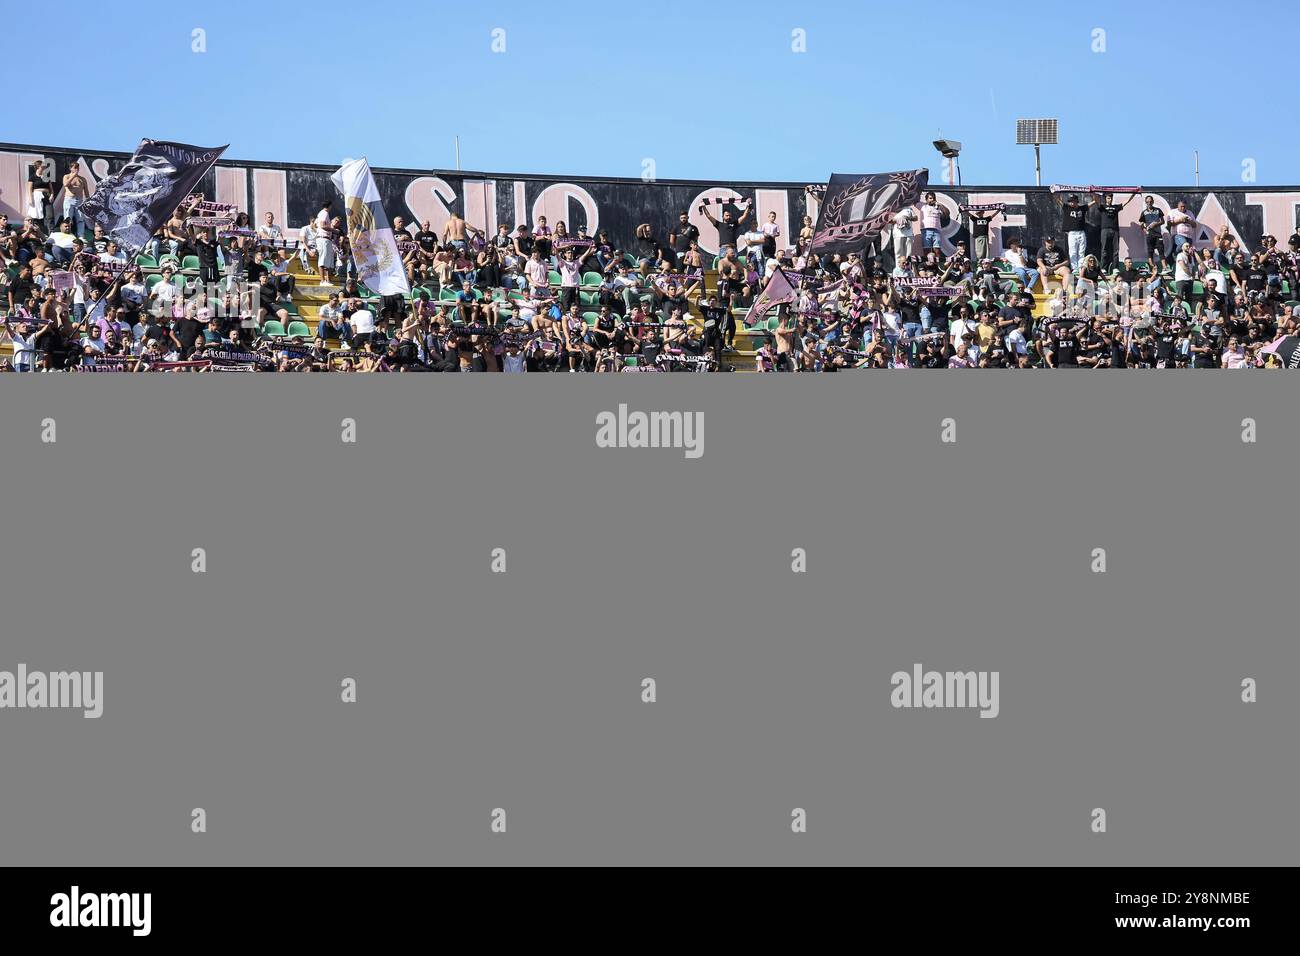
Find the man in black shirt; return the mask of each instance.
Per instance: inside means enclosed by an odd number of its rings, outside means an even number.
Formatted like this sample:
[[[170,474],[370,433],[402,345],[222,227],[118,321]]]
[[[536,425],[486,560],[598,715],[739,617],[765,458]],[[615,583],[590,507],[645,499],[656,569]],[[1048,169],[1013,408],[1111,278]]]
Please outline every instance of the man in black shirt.
[[[1218,323],[1204,322],[1200,330],[1196,332],[1191,341],[1191,350],[1194,368],[1219,368],[1221,363],[1222,344],[1222,333]]]
[[[990,224],[1002,212],[996,209],[982,212],[974,211],[966,212],[968,230],[971,238],[973,257],[977,260],[982,260],[988,257]]]
[[[740,228],[749,217],[752,210],[751,204],[746,200],[737,200],[746,204],[745,210],[739,219],[734,219],[730,207],[724,207],[722,221],[718,221],[708,210],[707,205],[702,205],[698,208],[716,228],[719,238],[719,253],[724,252],[727,247],[736,248]]]
[[[1079,335],[1086,324],[1078,319],[1064,317],[1050,321],[1047,325],[1047,331],[1050,342],[1050,356],[1048,360],[1049,366],[1055,368],[1078,366],[1079,346]]]
[[[680,264],[683,256],[689,251],[691,242],[698,241],[699,229],[690,223],[688,213],[682,211],[679,215],[678,223],[669,235],[669,245],[675,255],[677,263]]]
[[[218,261],[218,246],[214,229],[207,229],[204,233],[196,234],[192,240],[195,247],[200,266],[200,281],[206,284],[214,284],[220,281]]]
[[[1062,205],[1062,231],[1065,235],[1071,271],[1077,272],[1087,252],[1087,246],[1085,226],[1086,210],[1080,203],[1077,194],[1071,194],[1063,201],[1059,194],[1054,196],[1057,202]]]
[[[1037,252],[1038,269],[1042,282],[1043,289],[1047,290],[1049,279],[1053,276],[1057,277],[1068,288],[1070,284],[1071,269],[1064,250],[1057,245],[1054,238],[1050,235],[1044,238],[1044,244]]]
[[[1165,223],[1165,216],[1162,210],[1155,206],[1154,196],[1146,196],[1144,208],[1139,216],[1144,229],[1146,240],[1148,262],[1154,275],[1163,266],[1164,258],[1164,240],[1163,231]]]
[[[1131,194],[1124,204],[1116,204],[1112,193],[1105,193],[1099,199],[1094,193],[1093,204],[1099,206],[1100,226],[1100,240],[1101,250],[1100,263],[1103,273],[1110,273],[1118,261],[1119,217],[1121,212],[1137,193]]]

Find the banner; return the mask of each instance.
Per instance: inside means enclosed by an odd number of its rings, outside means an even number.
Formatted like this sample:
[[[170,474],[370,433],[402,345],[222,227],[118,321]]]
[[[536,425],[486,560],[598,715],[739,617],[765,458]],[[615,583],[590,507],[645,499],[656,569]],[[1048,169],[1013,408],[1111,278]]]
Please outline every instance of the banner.
[[[226,147],[207,149],[182,144],[143,139],[129,162],[118,172],[101,180],[95,191],[81,206],[82,215],[91,226],[101,225],[106,235],[116,240],[129,259],[142,251],[156,230],[168,220],[183,198],[189,194],[216,162]]]
[[[345,164],[330,178],[345,200],[350,244],[360,283],[382,295],[409,295],[410,290],[395,239],[380,199],[380,195],[366,159],[362,158]]]
[[[793,277],[783,269],[777,268],[754,301],[749,313],[744,317],[744,324],[749,327],[757,324],[769,309],[794,300],[798,292],[797,274]]]
[[[844,253],[861,251],[865,245],[891,225],[893,217],[898,211],[917,202],[928,183],[928,169],[865,175],[833,174],[828,184],[809,251],[816,253]]]

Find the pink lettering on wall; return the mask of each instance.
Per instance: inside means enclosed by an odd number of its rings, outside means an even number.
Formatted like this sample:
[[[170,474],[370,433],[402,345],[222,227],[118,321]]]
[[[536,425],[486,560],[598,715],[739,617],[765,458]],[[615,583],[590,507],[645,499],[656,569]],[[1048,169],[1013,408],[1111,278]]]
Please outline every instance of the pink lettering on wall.
[[[265,212],[269,212],[273,214],[277,223],[281,224],[282,229],[298,228],[287,222],[287,187],[285,171],[259,168],[253,170],[253,199],[254,207],[251,217],[254,224],[262,223]]]
[[[496,180],[465,180],[462,185],[464,201],[462,214],[469,224],[483,230],[489,237],[495,233],[497,226],[496,201]]]
[[[1263,233],[1271,235],[1278,239],[1280,245],[1284,245],[1286,237],[1293,233],[1297,226],[1296,217],[1297,206],[1300,206],[1300,192],[1251,192],[1245,194],[1245,204],[1261,206],[1263,222]]]
[[[248,201],[247,174],[245,168],[216,166],[215,170],[216,192],[215,202],[235,205],[241,211],[248,211]],[[277,222],[284,228],[284,223],[277,216]]]
[[[578,226],[585,225],[589,236],[594,236],[599,226],[599,213],[595,201],[588,191],[572,183],[562,182],[549,185],[535,198],[532,209],[532,221],[535,225],[539,216],[546,216],[548,225],[553,229],[557,222],[564,222],[570,234],[576,234]],[[572,202],[576,202],[583,212],[583,220],[576,220],[572,215]]]
[[[420,177],[411,181],[403,195],[407,209],[418,223],[429,221],[432,230],[440,235],[451,216],[449,204],[455,201],[456,195],[454,190],[446,181],[439,177]]]

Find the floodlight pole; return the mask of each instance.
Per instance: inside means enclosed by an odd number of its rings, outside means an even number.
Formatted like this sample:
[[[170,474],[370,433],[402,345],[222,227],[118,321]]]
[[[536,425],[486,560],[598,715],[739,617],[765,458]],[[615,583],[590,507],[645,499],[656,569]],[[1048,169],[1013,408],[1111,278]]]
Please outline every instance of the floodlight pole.
[[[1034,143],[1035,153],[1036,186],[1041,187],[1041,144],[1036,143]]]

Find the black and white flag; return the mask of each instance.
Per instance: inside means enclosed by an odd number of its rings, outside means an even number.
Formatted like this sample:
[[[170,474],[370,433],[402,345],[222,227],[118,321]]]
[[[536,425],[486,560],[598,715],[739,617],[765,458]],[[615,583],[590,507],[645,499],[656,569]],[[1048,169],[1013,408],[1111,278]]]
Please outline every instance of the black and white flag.
[[[132,157],[120,171],[100,181],[94,193],[82,204],[81,213],[91,225],[102,225],[106,235],[116,240],[129,260],[144,248],[158,227],[164,224],[184,198],[190,195],[227,147],[205,148],[176,143],[143,139]]]

